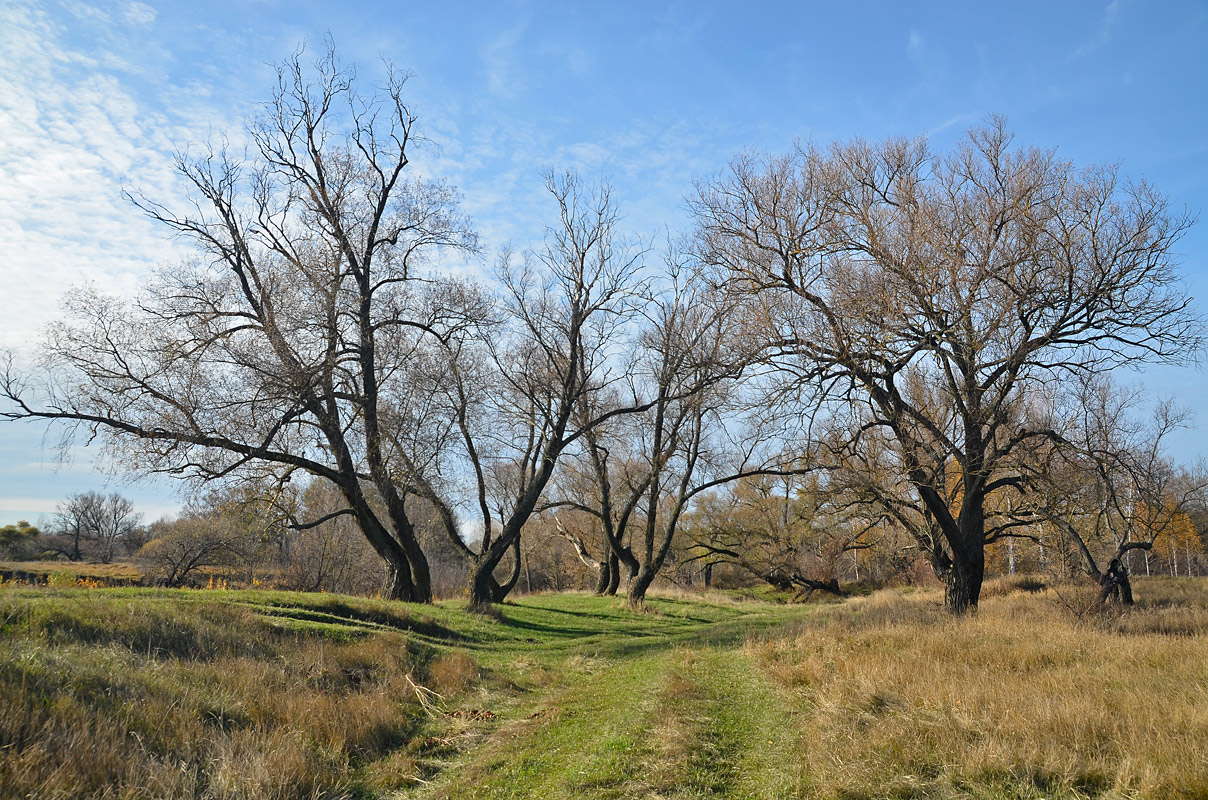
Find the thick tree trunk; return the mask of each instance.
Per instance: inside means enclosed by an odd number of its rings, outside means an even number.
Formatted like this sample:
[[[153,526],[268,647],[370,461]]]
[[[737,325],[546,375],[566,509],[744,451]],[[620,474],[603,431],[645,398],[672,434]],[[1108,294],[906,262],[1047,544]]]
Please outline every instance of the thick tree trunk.
[[[985,562],[985,488],[987,479],[984,472],[985,458],[985,444],[980,424],[972,416],[966,419],[965,432],[966,456],[962,481],[964,492],[958,517],[954,522],[948,517],[946,536],[951,553],[951,566],[946,580],[945,605],[952,614],[961,615],[976,613],[984,576]]]
[[[477,612],[486,612],[492,604],[502,601],[515,585],[519,575],[519,534],[511,536],[505,535],[494,541],[488,550],[475,559],[471,564],[468,589],[470,609]],[[508,579],[502,583],[496,580],[494,572],[510,550],[516,555]]]
[[[430,572],[427,560],[414,534],[414,529],[408,529],[400,535],[403,550],[409,570],[411,588],[409,600],[413,602],[426,603],[431,603],[433,599],[432,594]]]
[[[494,593],[493,588],[494,581],[492,575],[493,569],[486,568],[485,563],[479,562],[472,565],[469,582],[469,606],[472,611],[484,612],[490,609]]]
[[[513,559],[512,565],[507,579],[502,582],[495,580],[493,571],[491,575],[492,581],[491,597],[493,603],[501,603],[517,584],[520,572],[521,559],[520,540],[517,536],[511,548]]]
[[[1118,556],[1110,562],[1108,569],[1100,579],[1101,590],[1099,600],[1102,605],[1112,599],[1126,606],[1135,605],[1128,573],[1119,555]]]
[[[388,575],[384,593],[387,598],[410,602],[430,603],[432,599],[429,569],[426,558],[419,545],[409,519],[397,508],[390,520],[396,531],[392,534],[370,507],[357,481],[354,479],[338,485],[365,538],[387,565]]]
[[[627,605],[631,608],[640,608],[644,607],[645,596],[656,575],[656,571],[646,568],[642,568],[631,574],[627,589]]]
[[[384,594],[388,599],[409,602],[415,602],[415,587],[411,577],[410,565],[406,563],[405,559],[393,559],[387,558],[387,577]]]
[[[948,572],[945,590],[945,605],[952,614],[962,615],[976,612],[984,575],[984,551],[979,549],[965,557],[958,556],[953,558],[952,567]]]
[[[985,523],[983,498],[979,492],[967,490],[955,531],[950,532],[951,566],[947,575],[945,593],[945,604],[949,611],[957,615],[975,613],[979,602],[985,567]]]

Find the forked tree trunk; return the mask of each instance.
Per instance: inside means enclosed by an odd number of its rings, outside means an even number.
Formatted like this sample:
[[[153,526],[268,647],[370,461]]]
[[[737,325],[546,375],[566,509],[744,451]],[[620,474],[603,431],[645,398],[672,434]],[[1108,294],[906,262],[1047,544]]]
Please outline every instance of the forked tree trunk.
[[[491,575],[491,597],[493,603],[502,602],[515,587],[519,578],[521,561],[520,538],[516,537],[511,548],[513,559],[511,568],[508,576],[504,581],[500,582],[495,579],[492,571]]]
[[[1111,561],[1107,570],[1102,575],[1100,579],[1101,590],[1099,598],[1100,605],[1112,600],[1127,606],[1135,605],[1128,572],[1120,555],[1116,555]]]
[[[469,583],[469,606],[472,611],[485,612],[491,607],[494,593],[494,581],[492,577],[492,569],[486,569],[484,564],[480,562],[472,565]]]
[[[431,603],[433,599],[432,595],[430,571],[427,559],[415,538],[413,531],[408,531],[403,547],[406,558],[406,565],[410,581],[410,596],[406,598],[398,598],[420,603]]]
[[[478,612],[485,612],[495,603],[502,602],[514,587],[518,579],[520,571],[519,548],[519,535],[508,537],[502,536],[493,542],[489,548],[471,563],[468,588],[470,610]],[[515,557],[508,578],[502,582],[495,579],[494,572],[508,552],[512,551]]]
[[[387,558],[387,577],[384,589],[384,594],[387,599],[409,602],[415,602],[415,588],[412,579],[409,565],[403,560],[396,560]]]

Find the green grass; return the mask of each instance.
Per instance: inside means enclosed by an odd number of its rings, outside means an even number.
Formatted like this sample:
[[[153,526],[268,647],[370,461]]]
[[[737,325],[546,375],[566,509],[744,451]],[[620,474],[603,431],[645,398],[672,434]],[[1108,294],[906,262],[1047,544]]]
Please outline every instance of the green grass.
[[[1208,581],[1137,581],[1141,606],[1131,613],[1085,614],[1079,589],[1001,590],[986,599],[976,619],[951,620],[928,592],[882,592],[840,604],[801,606],[730,597],[653,597],[646,611],[631,611],[619,600],[576,594],[520,598],[489,617],[469,614],[461,602],[422,606],[330,595],[281,592],[1,587],[0,592],[0,797],[397,798],[860,798],[1155,798],[1208,796]]]

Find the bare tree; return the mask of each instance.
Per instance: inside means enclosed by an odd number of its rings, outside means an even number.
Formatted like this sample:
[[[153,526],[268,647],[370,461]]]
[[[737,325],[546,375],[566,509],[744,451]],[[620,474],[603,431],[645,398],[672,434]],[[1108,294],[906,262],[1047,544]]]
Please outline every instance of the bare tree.
[[[617,210],[608,186],[589,187],[577,175],[548,173],[545,185],[557,204],[560,221],[548,230],[545,246],[518,259],[506,251],[500,258],[497,274],[504,298],[498,324],[443,338],[412,364],[424,372],[421,381],[437,388],[436,415],[451,420],[450,444],[428,470],[411,458],[404,479],[438,509],[450,539],[470,563],[470,606],[481,609],[506,597],[519,580],[521,564],[520,538],[524,526],[535,512],[563,454],[589,432],[613,417],[639,412],[650,405],[645,399],[601,409],[592,399],[626,377],[622,355],[642,291],[645,248],[621,235]],[[586,406],[598,410],[586,415],[577,413]],[[506,563],[506,574],[495,574]]]
[[[119,547],[139,529],[143,516],[135,512],[133,503],[116,492],[104,495],[94,491],[77,494],[60,503],[41,545],[45,552],[57,553],[72,561],[79,561],[86,557],[94,558],[103,563],[110,563],[117,554]]]
[[[1017,449],[1049,435],[1013,411],[1025,394],[1047,383],[1145,360],[1180,363],[1200,348],[1200,326],[1176,272],[1173,249],[1193,220],[1171,210],[1165,197],[1144,182],[1122,182],[1115,167],[1094,166],[1079,170],[1045,149],[1015,148],[1001,118],[970,130],[967,139],[951,153],[932,158],[923,140],[851,141],[822,150],[805,145],[782,157],[739,156],[724,176],[701,184],[693,202],[701,259],[727,272],[734,287],[750,294],[765,317],[770,360],[782,369],[786,382],[812,389],[829,402],[860,405],[869,415],[867,426],[883,429],[895,442],[901,473],[939,527],[952,566],[947,575],[946,603],[956,613],[976,609],[984,571],[987,498],[1021,486],[1012,465]],[[950,502],[931,465],[948,463],[959,484],[959,497]]]
[[[477,245],[450,186],[408,177],[417,120],[403,98],[405,76],[388,66],[383,84],[367,95],[358,90],[354,70],[340,64],[330,44],[312,67],[303,64],[301,51],[279,67],[275,95],[249,129],[251,156],[242,159],[225,146],[178,158],[177,168],[192,192],[192,207],[175,211],[139,194],[132,201],[196,248],[193,262],[164,269],[133,305],[83,289],[68,298],[69,319],[53,328],[39,369],[29,376],[8,369],[0,386],[9,403],[4,416],[59,421],[88,437],[102,436],[130,468],[208,481],[246,475],[283,481],[299,470],[337,486],[349,514],[391,572],[390,597],[421,601],[431,599],[428,566],[407,511],[407,486],[396,483],[392,443],[409,439],[413,450],[435,451],[446,428],[413,415],[416,387],[401,383],[402,368],[417,349],[476,321],[488,304],[465,284],[429,277],[438,254],[472,253]]]
[[[180,587],[189,583],[203,568],[230,565],[236,563],[245,544],[246,532],[230,525],[228,520],[206,515],[187,515],[177,520],[155,522],[151,527],[150,540],[137,552],[137,558],[154,581],[170,587]]]
[[[603,534],[605,553],[598,561],[599,589],[614,592],[621,567],[625,568],[627,603],[642,606],[648,589],[666,564],[681,517],[700,493],[745,476],[779,474],[791,469],[766,456],[778,453],[772,442],[746,424],[735,401],[740,379],[749,362],[753,343],[742,334],[743,312],[732,296],[712,285],[697,268],[672,257],[664,287],[646,301],[645,324],[634,359],[629,399],[597,395],[596,402],[626,403],[643,411],[615,416],[605,424],[588,428],[584,434],[579,471],[594,483],[590,497],[561,498],[550,504],[594,515]],[[584,406],[579,413],[588,417],[600,414],[602,407]],[[581,539],[577,547],[589,563],[592,559]]]
[[[847,518],[838,497],[820,483],[818,473],[804,481],[792,475],[775,480],[761,477],[739,482],[724,492],[710,496],[686,519],[685,533],[692,559],[707,565],[732,564],[749,575],[783,590],[792,590],[805,599],[817,590],[844,597],[849,593],[840,586],[843,555],[871,548],[876,542],[876,520]]]
[[[1101,601],[1115,598],[1130,606],[1133,602],[1129,564],[1131,552],[1150,552],[1158,540],[1174,538],[1180,524],[1190,525],[1189,513],[1202,502],[1208,479],[1204,474],[1177,468],[1163,453],[1165,442],[1187,424],[1187,413],[1167,401],[1156,404],[1148,424],[1136,416],[1145,396],[1138,390],[1125,390],[1104,376],[1091,376],[1079,382],[1052,405],[1053,428],[1059,432],[1027,475],[1027,502],[1016,513],[1041,519],[1054,531],[1063,551],[1070,551],[1077,566],[1102,586]]]

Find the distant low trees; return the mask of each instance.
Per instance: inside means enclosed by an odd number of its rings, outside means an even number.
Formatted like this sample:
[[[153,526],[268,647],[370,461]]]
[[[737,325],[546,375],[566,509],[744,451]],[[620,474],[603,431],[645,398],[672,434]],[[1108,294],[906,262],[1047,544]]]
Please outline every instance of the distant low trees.
[[[151,538],[137,553],[137,558],[152,581],[170,587],[180,587],[186,585],[208,568],[235,565],[245,550],[246,532],[233,528],[222,520],[198,515],[188,515],[176,520],[152,525]]]
[[[36,539],[40,536],[40,530],[25,520],[21,520],[16,523],[0,527],[0,553],[3,557],[18,560],[22,560],[30,556]]]
[[[42,536],[37,540],[42,552],[55,554],[72,561],[80,561],[86,558],[108,564],[118,555],[130,552],[142,543],[137,539],[141,529],[142,515],[136,512],[131,501],[117,493],[103,494],[93,491],[73,495],[61,503]]]

